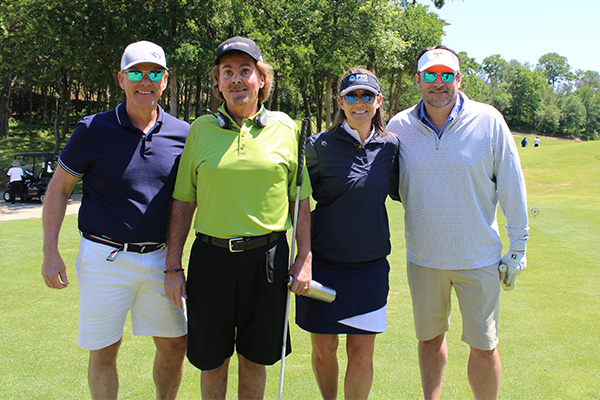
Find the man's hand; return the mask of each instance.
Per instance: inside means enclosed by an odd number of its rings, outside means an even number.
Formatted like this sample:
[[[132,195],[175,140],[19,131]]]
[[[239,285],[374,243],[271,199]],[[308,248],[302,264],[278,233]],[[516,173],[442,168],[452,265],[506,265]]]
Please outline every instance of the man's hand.
[[[43,250],[44,256],[42,268],[42,275],[47,286],[51,288],[61,289],[66,288],[69,284],[66,272],[66,267],[58,249],[58,240],[59,234],[65,214],[68,199],[73,189],[79,178],[68,173],[59,165],[55,171],[46,191],[46,196],[44,201],[42,219],[44,234],[44,243]]]
[[[499,267],[499,277],[502,288],[506,291],[510,291],[514,289],[517,275],[526,268],[527,264],[525,253],[525,251],[519,251],[509,250],[501,259]]]
[[[182,298],[187,299],[186,288],[186,281],[184,271],[179,271],[177,272],[167,272],[165,275],[164,287],[166,295],[169,299],[177,308],[182,309],[183,305],[182,302]]]
[[[192,220],[196,207],[196,202],[185,202],[174,199],[172,204],[171,211],[167,243],[167,253],[165,266],[167,271],[177,269],[182,271],[165,273],[165,280],[164,284],[165,294],[174,305],[181,310],[183,306],[181,298],[187,299],[185,275],[181,265],[182,256],[184,245],[190,229]]]
[[[58,289],[62,289],[66,288],[69,284],[66,271],[66,267],[62,258],[58,252],[50,256],[44,256],[43,264],[42,269],[42,274],[45,282],[48,287]]]

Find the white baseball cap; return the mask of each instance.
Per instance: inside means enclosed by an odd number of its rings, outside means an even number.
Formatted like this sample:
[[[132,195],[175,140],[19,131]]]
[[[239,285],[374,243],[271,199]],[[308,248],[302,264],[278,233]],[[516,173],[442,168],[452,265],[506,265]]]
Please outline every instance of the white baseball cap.
[[[166,63],[166,59],[164,51],[159,45],[148,41],[138,41],[128,45],[125,49],[121,59],[121,70],[123,71],[128,69],[137,64],[144,63],[154,63],[168,70]]]
[[[444,66],[456,72],[459,71],[459,60],[457,56],[450,51],[445,49],[434,49],[426,52],[422,55],[418,61],[418,72],[422,72],[434,66]]]

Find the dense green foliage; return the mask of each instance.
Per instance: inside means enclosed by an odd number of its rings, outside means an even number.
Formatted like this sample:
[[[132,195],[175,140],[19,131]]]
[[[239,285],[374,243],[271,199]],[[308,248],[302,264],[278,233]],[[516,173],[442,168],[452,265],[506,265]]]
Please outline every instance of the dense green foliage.
[[[559,136],[576,137],[584,139],[599,139],[600,127],[598,122],[600,118],[600,74],[596,71],[587,71],[577,70],[573,74],[566,58],[554,53],[549,53],[540,57],[535,67],[512,60],[508,62],[497,54],[485,58],[479,69],[475,69],[477,77],[483,80],[489,90],[487,95],[475,99],[492,104],[502,112],[511,128]],[[463,86],[463,90],[469,94],[469,89]]]
[[[285,0],[262,2],[251,0],[171,0],[160,2],[145,0],[14,0],[0,3],[0,137],[9,137],[11,119],[27,123],[30,131],[36,126],[50,128],[55,138],[55,151],[59,150],[77,120],[84,115],[108,109],[124,99],[116,79],[122,50],[130,42],[147,38],[165,47],[169,64],[170,83],[162,101],[168,111],[189,121],[217,104],[211,93],[208,73],[218,44],[229,36],[242,35],[255,39],[263,51],[265,59],[275,67],[276,81],[268,107],[286,112],[296,118],[311,116],[315,118],[318,130],[328,126],[337,107],[335,96],[338,79],[347,68],[361,65],[377,73],[383,85],[386,100],[385,115],[390,116],[419,100],[415,86],[416,54],[421,48],[442,42],[443,26],[433,7],[420,5],[410,0]],[[474,99],[491,103],[503,112],[511,127],[553,134],[597,138],[599,130],[600,76],[596,71],[571,71],[566,58],[554,53],[543,55],[536,67],[506,61],[499,55],[492,55],[479,64],[463,52],[461,56],[464,76],[463,90]],[[443,7],[445,1],[435,0],[432,5]]]

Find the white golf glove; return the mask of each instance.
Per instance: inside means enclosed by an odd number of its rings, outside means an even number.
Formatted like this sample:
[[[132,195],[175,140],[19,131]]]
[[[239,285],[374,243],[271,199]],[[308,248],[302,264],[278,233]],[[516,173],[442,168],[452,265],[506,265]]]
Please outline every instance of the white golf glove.
[[[509,250],[502,258],[498,267],[499,273],[499,278],[502,289],[506,291],[510,291],[514,289],[517,275],[526,268],[527,264],[525,253],[525,251],[519,251]]]

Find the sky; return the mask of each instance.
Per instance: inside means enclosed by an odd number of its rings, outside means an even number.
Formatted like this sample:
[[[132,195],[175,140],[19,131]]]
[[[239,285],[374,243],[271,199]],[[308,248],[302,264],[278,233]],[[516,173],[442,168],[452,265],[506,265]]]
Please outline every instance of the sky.
[[[460,0],[447,0],[442,10],[437,10],[431,0],[418,0],[421,4],[430,5],[430,10],[451,25],[444,27],[443,44],[458,52],[465,51],[469,57],[475,58],[480,64],[485,57],[499,53],[506,61],[516,60],[522,63],[529,62],[533,67],[543,54],[554,53],[566,57],[573,73],[576,69],[600,71],[600,48],[598,47],[600,18],[600,1],[596,0]]]

